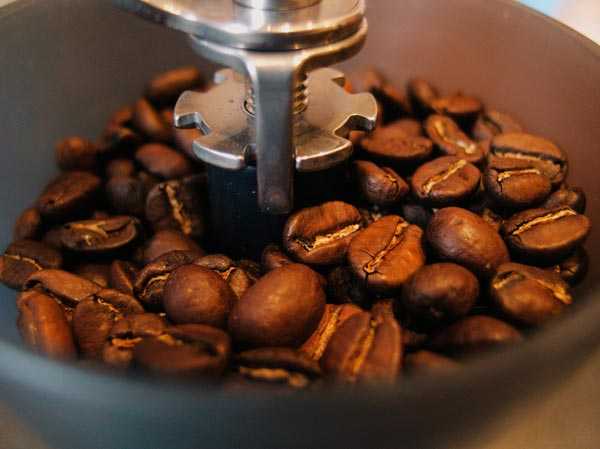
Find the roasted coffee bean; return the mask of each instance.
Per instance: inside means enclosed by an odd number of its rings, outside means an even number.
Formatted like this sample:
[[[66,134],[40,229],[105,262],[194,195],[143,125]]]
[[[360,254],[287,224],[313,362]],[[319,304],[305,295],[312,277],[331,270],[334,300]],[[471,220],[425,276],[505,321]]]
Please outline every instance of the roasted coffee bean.
[[[102,289],[101,286],[82,277],[62,270],[54,269],[45,269],[33,273],[24,284],[23,289],[26,290],[33,289],[41,291],[55,299],[58,303],[62,305],[68,320],[71,321],[73,311],[78,303],[92,296]]]
[[[366,312],[360,312],[347,319],[335,332],[331,338],[320,361],[321,366],[325,374],[338,380],[349,382],[371,382],[390,383],[394,382],[400,373],[403,353],[402,331],[399,325],[393,317],[387,314],[376,316]]]
[[[301,346],[300,350],[313,360],[319,361],[323,354],[331,338],[336,331],[346,320],[355,315],[362,312],[362,309],[352,304],[345,304],[339,305],[327,304],[321,320],[317,328],[308,340]]]
[[[431,220],[427,228],[427,241],[440,259],[453,262],[466,267],[480,277],[488,278],[494,275],[496,268],[501,264],[509,261],[509,255],[505,244],[500,236],[490,225],[477,215],[467,210],[453,207],[438,210]]]
[[[74,251],[87,253],[108,252],[117,250],[125,247],[135,241],[139,234],[140,223],[136,218],[128,216],[116,216],[105,219],[95,220],[87,220],[68,223],[63,226],[61,241],[64,247]]]
[[[382,218],[369,226],[352,240],[348,249],[348,260],[351,268],[356,276],[364,281],[369,288],[381,293],[389,293],[397,291],[425,262],[425,256],[422,246],[422,239],[423,231],[415,225],[411,225],[398,216],[391,215]]]
[[[223,373],[228,364],[231,353],[231,345],[229,336],[220,329],[200,324],[187,324],[168,327],[161,336],[144,338],[133,350],[133,358],[136,366],[152,373],[159,374],[186,377],[218,377]]]
[[[552,187],[549,180],[540,169],[526,161],[506,158],[492,158],[489,163],[484,175],[484,183],[486,192],[496,204],[509,209],[522,209],[535,206],[544,200],[550,193]]]
[[[172,179],[184,177],[192,174],[193,170],[191,162],[184,156],[172,148],[166,145],[158,143],[149,143],[139,147],[135,154],[136,160],[150,173],[164,179]]]
[[[14,241],[26,239],[34,240],[39,237],[42,226],[42,220],[39,212],[35,207],[31,207],[24,210],[17,219],[13,228],[13,239]]]
[[[105,173],[107,178],[122,177],[134,177],[137,171],[134,162],[130,159],[121,158],[117,158],[112,160],[107,163],[105,169]]]
[[[589,234],[591,227],[590,221],[586,216],[579,214],[570,208],[565,206],[552,209],[531,209],[515,214],[503,223],[502,232],[512,252],[524,259],[538,260],[548,263],[559,260],[571,253],[584,242]]]
[[[572,303],[572,298],[569,293],[567,283],[557,274],[550,271],[515,263],[508,263],[500,266],[490,285],[490,296],[499,309],[510,319],[526,325],[540,325],[563,312],[566,307]]]
[[[76,213],[87,209],[89,205],[93,203],[92,199],[100,189],[101,181],[97,176],[87,172],[75,171],[71,171],[62,174],[47,186],[37,201],[37,207],[42,217],[57,221],[63,220]]]
[[[500,232],[503,224],[503,218],[490,209],[486,207],[480,214],[484,221],[485,221],[493,227],[496,232]]]
[[[402,203],[401,210],[401,215],[406,221],[410,223],[418,226],[423,229],[426,228],[433,214],[431,209],[422,205],[410,202]]]
[[[226,256],[219,254],[202,257],[196,260],[194,264],[208,269],[216,273],[225,280],[238,298],[242,297],[245,292],[254,284],[258,277],[247,273],[241,266],[237,266],[231,259]]]
[[[365,152],[367,156],[382,164],[389,165],[399,171],[404,171],[417,165],[428,159],[431,155],[433,151],[433,146],[432,141],[424,137],[407,135],[403,128],[391,125],[376,130],[361,141],[360,145]]]
[[[184,251],[194,253],[197,258],[205,254],[200,247],[192,240],[181,232],[167,229],[156,233],[152,238],[147,241],[144,249],[143,256],[144,263],[147,264],[172,251]]]
[[[556,145],[552,142],[539,136],[523,133],[507,133],[496,136],[492,141],[489,159],[498,158],[515,159],[519,161],[525,161],[541,171],[550,181],[554,187],[559,186],[565,179],[568,167],[567,158],[563,151]]]
[[[435,207],[441,207],[463,203],[473,196],[479,187],[481,174],[477,167],[463,159],[453,156],[444,156],[423,164],[416,170],[411,179],[411,190],[416,198],[426,204]]]
[[[378,206],[375,206],[371,208],[359,208],[359,212],[361,215],[362,220],[361,222],[363,228],[368,226],[379,219],[386,215]]]
[[[382,206],[388,206],[397,203],[408,193],[409,189],[408,184],[392,169],[388,167],[380,167],[373,163],[368,161],[356,161],[353,163],[355,175],[360,193],[369,203]]]
[[[180,94],[186,90],[195,89],[201,87],[203,83],[202,73],[196,67],[190,66],[184,66],[164,72],[154,77],[146,86],[145,95],[152,103],[160,105],[167,104],[172,104],[176,101]]]
[[[43,243],[31,240],[20,240],[10,244],[3,254],[0,258],[0,281],[10,288],[17,289],[21,289],[28,278],[31,274],[37,271],[49,268],[60,268],[62,264],[63,260],[60,252],[53,248]]]
[[[417,332],[413,330],[403,327],[402,336],[403,340],[403,344],[406,351],[414,351],[424,346],[428,339],[428,335],[424,333]]]
[[[271,245],[266,246],[262,253],[261,259],[261,263],[263,268],[265,272],[271,271],[293,262],[283,251],[279,246],[274,244],[269,244]]]
[[[163,305],[170,321],[177,324],[188,324],[193,323],[210,325],[216,327],[224,327],[229,313],[233,304],[236,300],[236,295],[223,278],[209,269],[196,265],[184,265],[171,272],[164,286],[163,295]]]
[[[76,274],[99,285],[104,288],[109,287],[110,277],[110,266],[106,264],[89,263],[85,263],[77,266],[73,271]]]
[[[146,201],[146,217],[156,231],[167,229],[174,229],[179,230],[186,235],[196,238],[202,237],[204,230],[204,224],[202,214],[203,205],[202,194],[205,184],[204,177],[197,175],[178,180],[174,180],[160,183],[153,187],[148,194]]]
[[[410,375],[431,375],[450,374],[460,369],[460,364],[450,358],[434,352],[425,350],[421,350],[416,352],[405,355],[403,367]]]
[[[62,233],[62,226],[55,226],[46,231],[41,240],[43,243],[57,250],[62,250],[62,243],[61,239]]]
[[[467,96],[460,93],[437,98],[431,102],[431,106],[435,110],[437,114],[445,115],[451,118],[467,133],[471,131],[476,121],[483,109],[483,105],[480,100],[471,96]]]
[[[254,381],[264,382],[272,384],[283,384],[290,387],[297,388],[306,388],[316,379],[321,376],[321,370],[317,362],[301,352],[290,348],[273,347],[248,350],[240,353],[236,355],[235,359],[238,371],[243,376]]]
[[[411,104],[413,113],[420,119],[424,119],[434,110],[432,105],[439,95],[437,89],[425,80],[416,78],[409,81],[407,88],[407,92],[410,103]]]
[[[127,261],[115,260],[110,264],[109,275],[109,283],[110,287],[126,294],[133,295],[134,293],[134,284],[137,273],[135,265]]]
[[[589,264],[589,258],[587,253],[583,247],[578,247],[572,255],[563,260],[558,264],[549,268],[553,271],[558,274],[561,278],[572,286],[578,284],[585,276],[587,272]]]
[[[234,340],[242,345],[251,347],[270,346],[285,346],[298,347],[314,332],[324,312],[325,306],[325,295],[318,274],[301,264],[289,264],[268,273],[257,281],[234,305],[229,317],[229,330]]]
[[[350,303],[364,307],[370,304],[370,296],[364,282],[355,276],[350,268],[346,266],[338,266],[331,271],[327,277],[327,293],[328,297],[333,303],[342,304]]]
[[[352,205],[338,201],[324,203],[318,206],[302,209],[291,215],[286,222],[283,233],[283,243],[286,249],[294,258],[305,263],[320,265],[329,265],[341,262],[344,258],[349,244],[361,229],[361,216],[358,210]]]
[[[492,139],[497,135],[507,133],[522,132],[523,130],[522,126],[514,118],[507,114],[493,110],[482,112],[477,120],[473,129],[473,136],[476,141],[488,141]]]
[[[468,314],[474,305],[479,295],[479,282],[473,274],[462,266],[451,263],[438,263],[422,267],[403,288],[401,301],[404,308],[412,317],[416,321],[429,329],[435,326],[453,321]]]
[[[56,359],[72,359],[76,357],[77,353],[71,329],[64,312],[60,305],[51,297],[39,291],[25,291],[20,294],[17,301],[17,307],[19,314],[17,321],[18,328],[25,343],[35,351]]]
[[[150,140],[158,142],[170,142],[172,134],[170,126],[164,122],[157,110],[145,99],[140,99],[135,104],[132,120],[133,126]]]
[[[429,117],[425,124],[425,130],[428,137],[432,140],[436,147],[443,155],[456,156],[474,164],[479,164],[483,161],[485,154],[483,149],[479,144],[468,137],[451,118],[442,115],[434,114]]]
[[[434,350],[446,353],[467,355],[482,352],[490,349],[518,343],[522,340],[522,336],[520,332],[512,326],[501,320],[487,316],[481,315],[472,315],[464,318],[435,334],[431,339],[429,343]]]
[[[143,267],[136,276],[134,284],[134,292],[136,297],[147,307],[154,310],[162,309],[164,288],[170,273],[179,267],[193,263],[198,257],[198,253],[191,251],[184,251],[176,250],[162,254],[154,260]]]
[[[82,355],[87,358],[100,359],[102,355],[104,344],[115,322],[130,314],[143,313],[144,309],[134,297],[112,289],[102,289],[93,296],[78,303],[73,314],[73,330],[77,343]]]
[[[104,131],[102,135],[99,152],[99,156],[106,158],[131,154],[135,148],[142,144],[143,138],[135,131],[128,126],[126,126],[115,124],[109,124]]]
[[[403,118],[390,123],[385,126],[389,133],[395,132],[400,133],[400,132],[404,133],[408,137],[423,137],[423,130],[422,126],[420,122],[414,119],[408,118]]]
[[[105,187],[106,197],[111,210],[118,214],[123,214],[137,216],[143,216],[145,211],[146,189],[143,182],[138,178],[126,176],[111,177],[107,182]]]
[[[110,117],[107,123],[110,125],[127,126],[131,125],[131,123],[133,116],[133,106],[129,105],[125,105],[116,110]]]
[[[84,138],[75,136],[69,137],[58,142],[55,149],[57,163],[60,168],[65,171],[74,170],[91,170],[96,169],[98,149],[94,143]]]
[[[166,326],[165,321],[158,315],[149,313],[126,315],[114,324],[106,338],[102,353],[102,360],[106,364],[116,368],[125,368],[129,367],[132,361],[134,348],[145,338],[161,336],[165,332]]]
[[[580,187],[563,187],[553,193],[542,203],[540,207],[548,209],[552,209],[563,206],[566,206],[581,214],[585,213],[586,205],[586,199],[585,192]]]

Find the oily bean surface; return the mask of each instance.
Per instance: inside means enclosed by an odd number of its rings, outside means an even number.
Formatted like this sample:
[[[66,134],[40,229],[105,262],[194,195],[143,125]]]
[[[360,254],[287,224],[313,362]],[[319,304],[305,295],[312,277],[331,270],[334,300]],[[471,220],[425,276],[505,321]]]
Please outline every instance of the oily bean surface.
[[[362,195],[369,203],[382,206],[390,205],[398,202],[409,192],[409,185],[392,169],[388,167],[380,167],[373,163],[368,161],[354,161],[354,170],[358,185],[359,191]]]
[[[166,230],[159,231],[147,241],[143,251],[143,259],[144,263],[149,263],[172,251],[183,251],[195,253],[198,257],[202,256],[204,252],[195,241],[190,238],[179,231],[166,229]]]
[[[174,179],[186,176],[191,175],[193,171],[193,167],[190,161],[183,155],[172,148],[166,145],[158,143],[149,143],[139,147],[135,154],[135,158],[144,168],[148,172],[163,179]]]
[[[466,132],[470,132],[483,109],[483,105],[481,101],[474,97],[458,93],[452,95],[440,97],[432,101],[431,105],[437,114],[445,115],[451,118]]]
[[[73,251],[89,253],[114,251],[122,248],[130,244],[138,238],[139,222],[136,218],[128,216],[116,216],[103,219],[97,219],[71,222],[63,226],[61,240],[64,247]]]
[[[563,206],[569,207],[579,213],[584,215],[586,208],[586,196],[584,190],[578,187],[563,187],[556,191],[546,198],[546,199],[540,207],[548,209],[552,209]]]
[[[0,281],[11,288],[16,289],[21,289],[30,275],[37,271],[52,268],[60,268],[63,262],[62,256],[60,252],[46,244],[32,240],[19,240],[11,244],[0,258]]]
[[[479,144],[468,137],[450,117],[434,114],[429,117],[425,123],[425,128],[427,136],[432,140],[439,152],[445,155],[454,156],[464,159],[474,164],[480,164],[483,160],[485,155],[483,149]]]
[[[494,110],[487,111],[484,111],[478,118],[473,129],[473,136],[476,141],[488,141],[492,139],[497,135],[505,133],[522,132],[523,128],[519,122],[508,114]]]
[[[37,204],[37,208],[42,217],[55,221],[63,220],[76,213],[87,209],[91,201],[98,192],[101,185],[101,179],[92,173],[80,171],[70,171],[62,174],[54,180],[47,186],[38,199]]]

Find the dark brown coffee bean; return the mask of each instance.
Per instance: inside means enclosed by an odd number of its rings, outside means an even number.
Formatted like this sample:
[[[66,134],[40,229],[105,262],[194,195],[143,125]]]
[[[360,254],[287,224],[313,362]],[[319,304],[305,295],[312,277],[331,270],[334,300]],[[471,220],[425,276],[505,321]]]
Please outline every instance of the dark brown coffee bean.
[[[147,307],[154,310],[158,309],[162,309],[164,288],[170,273],[176,269],[182,266],[193,263],[198,257],[198,253],[191,251],[184,251],[176,250],[162,254],[154,260],[143,267],[136,276],[134,284],[134,292],[136,297]]]
[[[210,325],[216,327],[224,327],[229,313],[233,304],[236,300],[235,294],[223,278],[209,269],[196,265],[184,265],[171,272],[164,287],[163,294],[163,305],[169,319],[176,324],[186,324],[193,323]]]
[[[500,232],[503,224],[503,218],[490,209],[486,207],[480,214],[484,221],[485,221],[493,227],[496,232]]]
[[[102,289],[93,296],[78,303],[73,314],[73,330],[77,343],[82,355],[87,358],[98,359],[102,358],[104,344],[115,322],[130,314],[143,313],[144,309],[134,297],[112,289]]]
[[[347,319],[335,332],[331,338],[320,361],[324,373],[338,380],[349,382],[370,382],[391,383],[395,381],[401,369],[403,352],[402,337],[402,331],[399,325],[393,317],[387,314],[376,316],[366,312],[361,312]]]
[[[105,168],[105,173],[107,178],[122,177],[134,177],[136,173],[136,168],[134,162],[130,159],[121,158],[117,158],[112,160],[108,162]]]
[[[136,218],[128,216],[118,216],[105,219],[95,220],[87,220],[68,223],[63,226],[62,237],[62,243],[64,247],[73,251],[89,253],[104,252],[114,251],[125,247],[135,241],[139,234],[140,223]]]
[[[352,205],[338,201],[325,203],[321,205],[300,210],[291,215],[287,221],[283,233],[283,243],[287,251],[296,259],[303,262],[318,265],[328,265],[338,263],[344,259],[349,243],[360,230],[362,217],[357,209]]]
[[[426,228],[433,214],[430,208],[426,207],[422,205],[410,202],[402,203],[401,210],[401,215],[406,221],[410,223],[418,226],[423,229]]]
[[[160,183],[153,187],[148,194],[146,201],[146,217],[156,231],[167,229],[174,229],[179,230],[186,235],[196,238],[202,237],[204,230],[204,224],[202,215],[203,204],[202,195],[205,185],[204,177],[197,175],[178,180],[174,180]]]
[[[145,99],[140,99],[135,104],[132,120],[133,126],[150,140],[158,142],[170,142],[172,135],[171,126],[165,123],[156,109]]]
[[[109,288],[110,266],[106,264],[89,263],[85,263],[77,266],[73,271],[76,274],[99,285],[104,288]]]
[[[246,346],[256,347],[263,346],[287,346],[296,347],[303,343],[315,330],[323,314],[325,306],[325,295],[318,275],[306,266],[298,264],[289,264],[268,273],[257,281],[234,305],[229,317],[229,330],[234,340]]]
[[[146,242],[143,255],[144,263],[150,263],[163,255],[173,251],[181,251],[192,252],[198,257],[204,255],[204,253],[200,247],[192,240],[181,232],[167,229],[156,233],[153,237]]]
[[[476,141],[488,141],[492,139],[497,135],[505,133],[523,132],[523,127],[514,118],[507,114],[493,110],[482,112],[477,120],[473,129],[473,136]]]
[[[586,216],[579,214],[570,208],[565,206],[552,209],[531,209],[515,214],[503,223],[502,232],[511,250],[520,257],[527,259],[543,261],[549,263],[559,260],[571,253],[584,242],[589,234],[591,227],[590,221]]]
[[[168,146],[158,143],[151,143],[140,146],[135,153],[136,160],[150,173],[164,179],[173,179],[191,175],[193,171],[192,165],[188,159],[180,153]]]
[[[127,261],[115,260],[110,264],[109,275],[109,283],[110,287],[126,294],[133,295],[135,279],[137,275],[137,270],[134,264]]]
[[[572,298],[568,291],[568,286],[559,275],[550,271],[515,263],[508,263],[500,266],[490,285],[490,292],[492,300],[507,317],[522,324],[529,325],[540,325],[557,315],[561,314],[567,306],[572,303]]]
[[[564,187],[554,192],[542,203],[540,207],[548,209],[552,209],[563,206],[567,206],[581,214],[585,213],[586,207],[586,196],[584,190],[578,187]]]
[[[483,109],[483,105],[480,100],[471,96],[466,96],[461,93],[457,93],[452,95],[437,98],[430,104],[437,114],[445,115],[453,119],[461,128],[464,132],[470,132]]]
[[[323,354],[331,338],[339,327],[349,318],[357,314],[362,312],[362,309],[352,304],[345,304],[339,305],[327,304],[321,320],[317,328],[305,343],[301,346],[300,350],[309,357],[315,361],[319,361]]]
[[[411,188],[413,193],[418,200],[435,207],[441,207],[463,203],[473,196],[479,187],[481,173],[477,167],[463,159],[453,156],[444,156],[423,164],[416,170],[411,179]]]
[[[321,376],[321,370],[317,362],[301,352],[290,348],[272,347],[274,348],[262,348],[245,351],[236,355],[236,363],[240,374],[245,377],[254,381],[264,382],[274,384],[283,384],[290,387],[297,388],[306,388],[316,379]]]
[[[117,214],[121,214],[137,216],[144,216],[146,197],[147,192],[144,183],[138,178],[126,176],[117,176],[109,179],[106,184],[105,189],[106,197],[111,210]]]
[[[557,187],[563,182],[566,176],[568,165],[566,156],[562,150],[552,142],[541,137],[529,134],[521,133],[509,133],[496,136],[492,141],[489,158],[503,158],[526,162],[539,170],[549,179],[553,186]]]
[[[17,301],[17,307],[19,314],[17,321],[17,325],[23,339],[27,345],[37,352],[56,359],[74,359],[77,354],[71,329],[63,310],[59,304],[51,297],[39,291],[25,291],[20,294]]]
[[[381,218],[387,214],[378,207],[376,206],[372,208],[359,208],[359,212],[361,215],[362,220],[361,222],[363,228],[368,226]]]
[[[242,267],[235,264],[231,259],[223,255],[217,254],[202,257],[196,260],[194,264],[208,269],[216,273],[224,280],[225,280],[235,294],[237,298],[242,297],[245,292],[255,283],[259,276],[255,276],[247,272]]]
[[[427,135],[433,142],[437,148],[443,155],[456,156],[474,164],[479,164],[483,161],[485,154],[483,149],[478,143],[471,140],[450,117],[434,114],[429,117],[425,124],[425,130]]]
[[[167,104],[172,104],[176,101],[180,94],[186,90],[195,89],[201,87],[203,83],[202,73],[196,67],[190,66],[184,66],[164,72],[154,77],[147,85],[145,91],[145,95],[152,103],[160,105]]]
[[[99,150],[99,156],[105,158],[131,154],[135,148],[142,144],[143,138],[135,131],[128,126],[126,126],[115,124],[109,124],[103,132]]]
[[[437,353],[425,350],[422,350],[405,355],[403,367],[409,374],[416,375],[431,375],[450,374],[455,372],[460,369],[460,364],[452,359]]]
[[[370,289],[383,293],[396,292],[425,262],[425,255],[422,248],[422,238],[423,232],[419,227],[411,225],[398,216],[391,215],[382,218],[369,226],[352,240],[348,249],[348,260],[351,268],[356,276],[364,281]]]
[[[274,244],[270,244],[263,250],[261,258],[261,263],[263,268],[265,272],[271,271],[293,262],[283,251],[279,246]]]
[[[549,268],[554,272],[560,276],[561,278],[572,286],[578,284],[585,276],[587,272],[589,264],[589,258],[587,253],[583,247],[578,247],[573,254],[562,261],[558,264]]]
[[[453,207],[437,210],[427,228],[427,239],[432,248],[440,259],[453,262],[466,267],[480,277],[488,278],[494,275],[496,268],[501,264],[509,261],[509,255],[505,244],[500,236],[490,225],[477,215],[467,210]]]
[[[520,332],[509,324],[492,317],[480,315],[476,315],[466,317],[446,328],[442,330],[432,337],[430,344],[433,349],[446,353],[467,354],[479,353],[490,349],[509,345],[517,343],[522,340],[522,336]]]
[[[89,209],[89,205],[93,203],[92,199],[100,189],[101,183],[100,178],[88,172],[74,171],[63,173],[46,187],[37,202],[37,207],[42,217],[57,221],[62,220],[79,211]]]
[[[348,303],[358,305],[362,307],[367,307],[370,303],[370,296],[364,282],[355,276],[350,268],[346,266],[337,266],[327,275],[327,295],[331,302],[338,304],[344,304]]]
[[[408,118],[404,118],[387,124],[385,128],[391,133],[395,130],[398,134],[401,132],[408,137],[423,137],[423,129],[421,124],[418,120]]]
[[[114,324],[105,341],[102,356],[104,363],[116,368],[126,368],[130,366],[133,358],[133,349],[145,338],[154,337],[158,337],[164,333],[166,328],[165,321],[159,316],[155,314],[145,313],[125,316]]]
[[[231,353],[231,345],[229,336],[220,329],[200,324],[187,324],[168,327],[161,336],[144,338],[133,350],[133,357],[136,366],[155,374],[185,377],[218,377],[223,373],[228,364]]]
[[[57,142],[55,151],[57,163],[61,170],[65,171],[74,170],[91,170],[96,169],[98,149],[94,143],[84,138],[73,136]]]
[[[361,194],[369,203],[382,206],[386,206],[394,204],[398,202],[408,193],[409,189],[408,185],[395,171],[388,167],[380,167],[373,163],[368,161],[355,161],[353,164],[359,190]]]
[[[31,240],[22,240],[11,243],[0,258],[0,281],[9,287],[15,289],[21,289],[28,278],[31,274],[37,271],[49,268],[60,268],[62,264],[63,260],[59,251],[43,243]]]
[[[514,164],[515,159],[501,158],[492,158],[489,163],[484,176],[485,189],[496,204],[509,209],[521,209],[535,206],[544,200],[550,193],[552,187],[549,180],[539,168],[522,160],[515,160],[519,164]]]
[[[24,210],[16,220],[13,229],[13,241],[27,239],[34,240],[39,237],[42,225],[42,220],[39,212],[35,207],[31,207]]]
[[[367,155],[371,158],[382,164],[389,165],[399,171],[404,171],[409,167],[413,167],[426,160],[430,157],[433,151],[433,146],[432,141],[424,137],[407,135],[403,128],[391,125],[376,130],[361,141],[360,145]]]
[[[129,105],[125,105],[113,112],[108,121],[107,124],[111,125],[126,126],[130,126],[133,116],[133,106]]]
[[[418,118],[423,119],[427,117],[433,110],[432,104],[439,96],[437,89],[425,80],[416,78],[409,81],[407,88],[408,97],[412,107],[413,112]]]
[[[474,305],[479,295],[479,282],[473,274],[462,266],[451,263],[440,263],[423,266],[403,288],[402,301],[405,310],[418,322],[429,328],[452,321],[467,315]]]

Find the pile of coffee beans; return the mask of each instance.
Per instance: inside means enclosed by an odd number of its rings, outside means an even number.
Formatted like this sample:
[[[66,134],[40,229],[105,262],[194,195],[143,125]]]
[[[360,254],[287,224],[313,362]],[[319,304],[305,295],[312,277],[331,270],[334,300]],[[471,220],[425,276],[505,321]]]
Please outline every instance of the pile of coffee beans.
[[[355,91],[371,91],[380,105],[379,127],[371,134],[352,132],[355,154],[346,166],[351,187],[348,197],[297,210],[288,217],[280,240],[264,248],[261,260],[235,260],[223,254],[205,254],[206,176],[203,167],[193,157],[191,144],[200,131],[173,129],[173,105],[182,90],[206,88],[199,70],[185,66],[159,75],[149,82],[142,99],[113,113],[97,143],[82,137],[69,137],[56,144],[56,160],[62,172],[16,220],[13,240],[0,259],[0,280],[17,291],[18,327],[26,343],[37,352],[63,360],[83,359],[122,371],[139,371],[158,375],[219,380],[228,388],[255,385],[312,388],[334,381],[350,383],[395,382],[403,375],[446,373],[461,369],[467,356],[521,342],[523,336],[565,312],[573,301],[570,290],[585,274],[588,259],[582,245],[590,231],[583,190],[566,184],[568,155],[551,140],[529,133],[510,115],[487,108],[477,98],[460,93],[442,94],[426,80],[411,79],[404,94],[371,69],[354,82]]]

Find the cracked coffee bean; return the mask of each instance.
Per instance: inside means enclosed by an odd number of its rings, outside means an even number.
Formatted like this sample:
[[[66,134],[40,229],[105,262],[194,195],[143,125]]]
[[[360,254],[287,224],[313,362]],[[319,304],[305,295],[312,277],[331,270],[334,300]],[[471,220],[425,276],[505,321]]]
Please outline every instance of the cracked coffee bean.
[[[221,330],[213,327],[200,324],[185,324],[166,328],[161,336],[145,338],[133,348],[133,360],[136,366],[151,373],[182,377],[219,377],[228,365],[231,354],[231,344],[229,336]]]
[[[283,242],[286,249],[295,259],[305,263],[319,265],[329,265],[341,262],[344,258],[349,244],[361,229],[361,222],[362,218],[358,210],[352,205],[338,201],[325,203],[321,205],[300,210],[291,215],[286,222],[283,234]]]
[[[412,319],[429,329],[455,320],[468,314],[473,307],[479,296],[479,282],[473,274],[462,266],[451,263],[438,263],[422,267],[403,288],[401,300],[404,309],[411,315]]]
[[[453,156],[444,156],[423,164],[416,170],[411,179],[411,189],[415,197],[421,202],[434,207],[441,207],[463,203],[472,197],[479,187],[481,174],[477,167],[463,159]]]
[[[107,252],[119,250],[129,245],[138,238],[140,224],[136,218],[128,216],[117,216],[105,219],[93,220],[87,220],[68,223],[63,226],[62,231],[61,240],[64,247],[73,251],[88,253]]]
[[[470,132],[483,109],[483,105],[480,100],[471,96],[467,96],[460,93],[437,98],[431,102],[431,107],[439,114],[447,116],[454,120],[461,128],[464,132]]]
[[[431,139],[440,153],[450,156],[455,156],[477,165],[482,163],[485,155],[483,149],[480,145],[469,138],[450,117],[436,114],[429,116],[425,124],[426,135]]]
[[[514,118],[507,114],[493,110],[482,112],[478,118],[473,129],[473,136],[476,141],[488,141],[492,139],[497,135],[507,133],[523,132],[523,127]]]
[[[227,256],[220,254],[215,254],[202,257],[196,260],[194,264],[208,269],[219,275],[224,280],[225,280],[235,294],[237,298],[241,298],[246,291],[255,283],[259,276],[255,276],[250,274]]]
[[[26,344],[35,351],[46,356],[57,359],[68,360],[76,358],[77,353],[70,325],[61,306],[51,297],[39,291],[27,291],[20,293],[17,302],[18,315],[17,324],[21,335]]]
[[[193,169],[192,163],[183,155],[172,148],[166,145],[158,143],[149,143],[141,146],[136,150],[135,158],[144,168],[148,172],[163,179],[168,180],[192,175]]]
[[[101,184],[100,178],[88,172],[76,171],[66,172],[59,176],[46,187],[38,199],[37,204],[37,208],[42,217],[54,221],[58,221],[66,219],[70,216],[79,212],[87,210],[90,204],[93,204],[93,198],[99,191]]]
[[[15,241],[27,239],[31,240],[35,240],[39,237],[42,226],[42,220],[39,212],[34,206],[26,209],[20,214],[15,223],[13,229],[13,240]]]
[[[157,142],[170,142],[172,134],[170,125],[166,124],[156,109],[145,99],[140,99],[135,104],[132,119],[132,123],[136,130],[138,130],[150,140]]]
[[[581,214],[585,213],[586,205],[586,199],[585,192],[580,187],[563,187],[553,193],[542,203],[540,207],[548,209],[552,209],[563,206],[566,206]]]
[[[548,320],[562,313],[566,307],[572,303],[572,298],[568,290],[568,284],[557,274],[550,271],[515,263],[508,263],[500,266],[490,285],[491,298],[501,311],[512,320],[522,324],[535,326],[543,324]]]
[[[524,259],[537,260],[547,263],[559,260],[570,254],[583,243],[589,234],[591,227],[590,221],[586,216],[579,214],[569,207],[558,207],[560,208],[548,209],[541,208],[527,210],[514,215],[504,222],[502,232],[510,248],[515,254]]]
[[[433,110],[433,102],[440,96],[437,90],[433,85],[422,79],[416,78],[410,80],[407,85],[407,91],[409,100],[414,114],[421,120],[425,119]]]
[[[10,244],[3,254],[0,258],[0,281],[10,288],[20,290],[30,275],[37,271],[50,268],[60,268],[62,264],[63,260],[60,252],[53,248],[43,243],[31,240],[20,240]]]
[[[380,167],[373,163],[368,161],[354,161],[353,165],[356,179],[358,183],[358,187],[361,194],[369,203],[381,206],[388,206],[397,203],[408,193],[409,189],[408,185],[395,171],[388,167]]]
[[[96,169],[98,149],[94,143],[82,137],[73,136],[62,140],[57,143],[55,153],[58,166],[64,171],[75,170],[92,170]]]
[[[380,293],[394,293],[425,263],[425,256],[422,246],[423,231],[415,225],[411,225],[398,216],[391,215],[382,218],[373,223],[352,240],[348,249],[348,262],[355,275],[366,283],[369,288]]]
[[[438,257],[442,260],[453,262],[466,267],[480,277],[489,278],[494,275],[496,268],[503,263],[509,261],[509,254],[505,244],[501,237],[490,225],[477,215],[467,210],[454,207],[449,207],[437,211],[428,225],[426,233],[427,240]]]
[[[147,85],[145,91],[145,96],[154,104],[160,105],[169,104],[173,104],[184,91],[198,88],[203,85],[203,78],[201,73],[196,67],[190,66],[185,66],[167,71],[160,74],[151,79]]]
[[[272,346],[283,346],[298,347],[312,334],[319,324],[325,309],[325,294],[321,285],[321,280],[318,274],[306,266],[298,264],[289,264],[268,273],[258,280],[234,305],[229,317],[228,329],[233,339],[241,345],[249,347]]]

